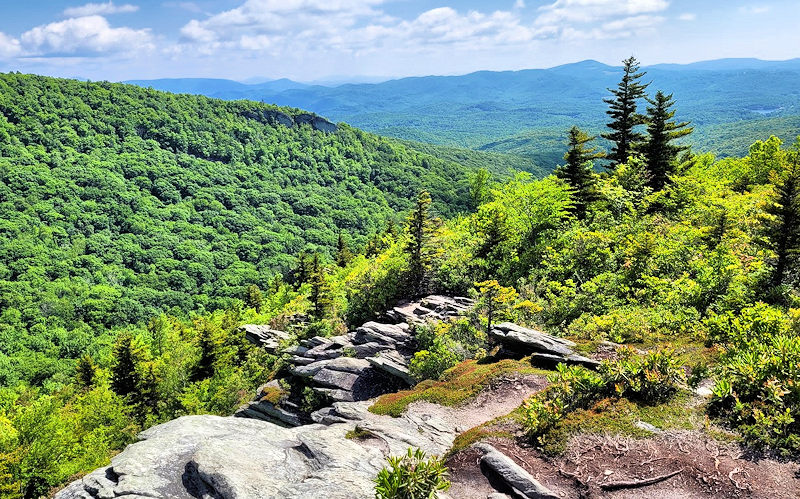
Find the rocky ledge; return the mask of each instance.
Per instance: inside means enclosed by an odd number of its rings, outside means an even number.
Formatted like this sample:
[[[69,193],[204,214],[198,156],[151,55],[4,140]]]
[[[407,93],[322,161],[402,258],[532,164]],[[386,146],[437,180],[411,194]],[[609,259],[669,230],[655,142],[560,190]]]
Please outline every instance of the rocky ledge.
[[[573,349],[576,345],[574,342],[539,331],[523,327],[512,323],[507,322],[495,325],[491,330],[489,335],[491,340],[499,344],[512,356],[519,356],[530,355],[533,363],[552,366],[561,363],[582,365],[594,369],[598,367],[600,363],[596,360],[576,354]]]
[[[287,333],[259,325],[246,325],[241,328],[249,340],[271,352],[289,354],[289,365],[285,371],[288,384],[295,387],[308,386],[330,403],[368,400],[382,394],[396,391],[416,384],[407,367],[416,348],[413,325],[443,320],[463,314],[475,303],[470,298],[432,295],[418,301],[401,304],[382,316],[379,322],[371,321],[344,335],[324,338],[319,336],[304,340],[279,352],[279,345],[287,339]],[[294,426],[310,422],[298,409],[299,400],[292,400],[291,394],[277,406],[272,400],[266,400],[267,387],[262,387],[256,399],[239,410],[236,416],[260,419],[284,425]],[[273,384],[272,389],[280,389],[279,385]]]
[[[452,444],[456,433],[452,424],[432,414],[417,413],[399,418],[373,415],[366,410],[370,403],[336,403],[314,418],[324,422],[293,428],[286,428],[263,421],[241,418],[210,416],[186,416],[151,428],[139,434],[140,441],[129,446],[113,459],[110,466],[95,471],[56,494],[56,499],[132,498],[161,497],[178,499],[293,498],[347,499],[372,497],[374,493],[374,476],[384,467],[386,456],[404,454],[408,447],[418,447],[431,454],[444,454]],[[357,438],[347,438],[357,425],[359,429]]]

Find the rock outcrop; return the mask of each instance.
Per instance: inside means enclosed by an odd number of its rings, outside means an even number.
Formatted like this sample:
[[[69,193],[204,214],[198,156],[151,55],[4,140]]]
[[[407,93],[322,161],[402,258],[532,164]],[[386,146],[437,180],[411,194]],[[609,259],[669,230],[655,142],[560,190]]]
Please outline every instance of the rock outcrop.
[[[113,459],[110,466],[100,469],[73,483],[55,495],[56,499],[85,499],[123,497],[161,497],[178,499],[207,498],[221,499],[290,498],[349,499],[374,497],[374,476],[384,467],[386,456],[405,454],[407,447],[418,447],[431,454],[443,454],[452,444],[456,433],[451,424],[431,414],[413,414],[398,418],[374,415],[367,411],[368,402],[338,403],[327,409],[327,415],[316,418],[331,424],[314,424],[293,428],[285,428],[263,421],[241,418],[210,416],[186,416],[149,429],[141,433],[139,442],[131,445]],[[364,440],[345,438],[357,426],[371,436]]]
[[[249,110],[241,114],[243,117],[254,120],[267,125],[282,125],[290,128],[304,124],[311,126],[313,129],[327,133],[335,133],[338,129],[337,125],[322,117],[308,113],[302,113],[292,116],[283,112],[273,109],[258,109],[256,110]]]
[[[306,339],[280,352],[289,355],[289,364],[285,373],[289,378],[289,384],[307,386],[332,403],[361,401],[412,386],[417,382],[410,374],[408,366],[416,347],[412,324],[444,320],[465,313],[474,303],[469,298],[432,295],[419,301],[399,305],[382,317],[382,322],[370,321],[344,335]],[[240,417],[261,419],[283,425],[298,425],[310,422],[297,408],[299,400],[288,400],[277,406],[272,402],[258,398],[239,410],[236,415]],[[274,352],[278,344],[288,337],[287,333],[273,330],[266,326],[248,325],[242,327],[249,340]]]
[[[493,474],[500,479],[515,496],[527,499],[559,499],[560,496],[543,485],[510,458],[487,443],[481,441],[473,446],[484,453],[480,460],[480,464],[485,473]]]
[[[532,362],[550,366],[560,363],[579,364],[593,369],[600,365],[598,361],[576,354],[572,348],[576,346],[574,342],[511,323],[505,322],[492,327],[489,335],[491,340],[500,344],[506,350],[518,355],[531,355]]]
[[[240,330],[244,332],[247,340],[254,344],[263,348],[273,354],[279,347],[281,342],[288,340],[290,336],[288,332],[273,329],[265,325],[260,325],[248,324],[240,327]]]

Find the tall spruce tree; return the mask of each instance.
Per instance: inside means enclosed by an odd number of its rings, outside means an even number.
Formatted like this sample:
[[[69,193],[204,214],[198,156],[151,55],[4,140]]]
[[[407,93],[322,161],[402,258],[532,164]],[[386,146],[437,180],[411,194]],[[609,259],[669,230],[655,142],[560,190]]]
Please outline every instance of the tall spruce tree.
[[[90,354],[85,354],[78,359],[76,367],[76,381],[79,386],[84,389],[89,389],[94,386],[97,376],[97,366]]]
[[[200,357],[194,371],[193,379],[196,381],[205,379],[213,376],[219,356],[219,344],[215,330],[210,323],[204,321],[197,324],[197,339],[200,352]]]
[[[433,221],[430,213],[431,197],[427,191],[422,191],[418,196],[414,209],[408,216],[406,225],[407,239],[404,249],[408,257],[409,264],[407,277],[409,290],[415,295],[422,295],[427,291],[428,287],[427,277],[431,266],[433,253],[431,243],[435,231]]]
[[[341,267],[345,267],[353,258],[353,254],[348,244],[341,231],[340,231],[338,235],[337,243],[336,262],[337,266]]]
[[[122,332],[118,336],[115,342],[112,353],[111,377],[110,384],[112,390],[119,396],[127,396],[135,393],[138,388],[140,381],[140,365],[146,360],[142,346],[136,338],[129,332]]]
[[[643,84],[640,80],[647,73],[639,71],[639,62],[633,56],[623,61],[623,76],[616,89],[608,89],[614,97],[603,100],[610,107],[607,113],[611,118],[611,122],[606,125],[612,131],[601,136],[614,144],[608,157],[612,162],[611,168],[626,162],[639,144],[644,140],[644,136],[634,128],[646,122],[643,116],[637,112],[637,101],[646,96],[645,91],[649,84]]]
[[[797,269],[800,252],[800,166],[798,162],[798,151],[794,151],[781,173],[773,173],[774,195],[766,210],[772,216],[766,227],[767,245],[776,253],[772,266],[772,289],[767,293],[776,297],[777,288],[789,281],[797,280],[794,274]]]
[[[605,158],[605,153],[598,151],[596,147],[590,147],[586,145],[590,143],[597,137],[590,136],[581,130],[577,126],[573,126],[568,133],[568,150],[563,157],[566,163],[555,170],[555,175],[567,182],[572,192],[574,204],[573,211],[579,219],[584,219],[587,206],[597,199],[596,185],[597,179],[592,169],[592,160]]]
[[[650,187],[657,191],[662,189],[669,181],[669,177],[674,173],[678,155],[689,147],[673,144],[675,140],[693,133],[693,128],[689,127],[689,122],[676,123],[673,119],[676,113],[673,107],[675,103],[672,94],[667,95],[659,90],[656,94],[654,99],[646,98],[650,104],[647,108],[647,140],[642,149],[643,154],[650,174]]]
[[[326,268],[321,264],[319,254],[315,252],[311,260],[310,289],[309,299],[311,302],[312,308],[311,312],[314,320],[319,321],[325,319],[329,314],[333,304],[330,287],[326,275]]]

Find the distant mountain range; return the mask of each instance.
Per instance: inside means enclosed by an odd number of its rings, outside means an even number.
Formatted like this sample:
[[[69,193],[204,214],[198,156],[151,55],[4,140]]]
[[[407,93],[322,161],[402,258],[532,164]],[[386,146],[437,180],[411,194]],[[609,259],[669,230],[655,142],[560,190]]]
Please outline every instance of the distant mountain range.
[[[565,130],[575,123],[597,133],[602,132],[606,107],[602,100],[620,78],[620,68],[590,60],[546,69],[496,72],[482,71],[460,76],[411,77],[372,84],[347,84],[336,86],[308,85],[285,79],[250,85],[229,80],[199,79],[140,80],[126,82],[178,93],[195,93],[225,99],[247,99],[312,110],[335,121],[344,121],[358,127],[384,135],[430,143],[523,155],[549,170],[560,161]],[[800,133],[800,59],[784,61],[766,61],[755,59],[722,59],[688,64],[660,64],[645,68],[652,93],[659,89],[675,94],[679,118],[693,121],[697,131],[690,141],[699,148],[723,155],[744,154],[748,143],[775,133],[788,140]],[[737,127],[742,133],[731,137],[731,126]]]

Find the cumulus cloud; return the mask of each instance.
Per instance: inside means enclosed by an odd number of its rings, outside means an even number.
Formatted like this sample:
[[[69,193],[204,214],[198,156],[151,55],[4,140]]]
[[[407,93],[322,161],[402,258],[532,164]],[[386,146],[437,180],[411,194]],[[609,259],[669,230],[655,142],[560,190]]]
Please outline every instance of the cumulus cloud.
[[[0,33],[0,58],[6,58],[13,57],[20,54],[22,49],[19,41],[1,32]]]
[[[146,29],[138,30],[126,27],[112,27],[104,17],[97,15],[73,18],[36,27],[22,34],[20,39],[27,52],[36,55],[88,55],[132,51],[152,48],[152,41],[150,32]]]
[[[64,10],[63,15],[70,18],[97,15],[108,15],[122,13],[131,13],[139,10],[138,6],[130,4],[115,5],[112,0],[106,3],[88,3],[81,6],[71,7]]]
[[[478,49],[487,49],[500,45],[523,44],[536,38],[549,37],[555,34],[550,28],[522,23],[519,10],[525,3],[518,0],[514,9],[506,11],[480,12],[475,10],[460,12],[451,7],[441,7],[428,10],[411,19],[400,19],[387,15],[378,8],[384,0],[247,0],[241,6],[201,20],[196,19],[189,22],[180,30],[183,41],[203,53],[211,53],[218,49],[238,48],[251,51],[270,50],[277,52],[282,49],[323,51],[328,49],[353,52],[370,52],[384,46],[403,51],[420,51],[443,45],[472,46]]]
[[[557,0],[553,3],[539,7],[540,14],[536,21],[537,24],[549,25],[563,23],[593,23],[605,19],[617,17],[632,17],[647,14],[652,14],[666,10],[669,6],[669,0]]]
[[[333,51],[362,54],[388,48],[396,52],[418,52],[435,50],[444,45],[462,49],[489,50],[494,48],[522,46],[535,40],[561,38],[620,38],[643,33],[664,21],[660,13],[669,7],[669,0],[556,0],[538,9],[534,19],[523,20],[524,0],[514,0],[506,10],[484,11],[475,10],[461,11],[451,7],[439,7],[423,12],[411,19],[402,19],[390,16],[380,9],[385,0],[246,0],[240,6],[205,17],[191,20],[180,29],[181,43],[178,50],[209,54],[238,50],[250,52],[265,51],[276,55],[290,51],[294,54]]]

